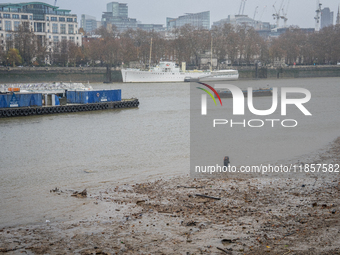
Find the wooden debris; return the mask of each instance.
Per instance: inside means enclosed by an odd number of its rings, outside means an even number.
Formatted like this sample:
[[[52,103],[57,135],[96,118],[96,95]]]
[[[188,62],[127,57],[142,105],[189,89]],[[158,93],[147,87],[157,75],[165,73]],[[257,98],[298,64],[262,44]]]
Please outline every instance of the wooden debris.
[[[218,247],[215,247],[219,250],[222,251],[227,254],[232,254],[232,252],[228,251]]]
[[[76,191],[70,196],[73,196],[79,198],[83,198],[87,197],[87,190],[85,189],[81,192]]]
[[[193,187],[195,186],[177,186],[177,188],[181,188],[194,189],[198,189],[205,188],[205,186]]]
[[[197,196],[211,199],[220,200],[222,199],[220,198],[214,197],[200,194],[194,194]]]

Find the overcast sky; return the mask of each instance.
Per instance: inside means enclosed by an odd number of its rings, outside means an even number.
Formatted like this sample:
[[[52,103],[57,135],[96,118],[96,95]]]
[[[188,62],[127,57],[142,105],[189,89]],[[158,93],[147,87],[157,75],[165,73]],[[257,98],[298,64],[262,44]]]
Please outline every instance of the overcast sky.
[[[206,11],[210,11],[211,25],[216,21],[226,18],[230,15],[238,14],[240,6],[241,0],[151,0],[125,0],[120,2],[128,4],[130,18],[135,18],[145,24],[152,23],[165,25],[166,17],[170,17],[175,18],[186,13],[194,13]],[[316,0],[284,0],[284,2],[289,2],[287,16],[288,20],[287,25],[297,25],[303,28],[311,27],[315,27],[315,20]],[[97,17],[98,22],[101,18],[102,11],[106,11],[106,5],[111,0],[57,0],[57,6],[63,9],[70,9],[73,13],[77,14],[79,19],[81,14],[88,14]],[[275,23],[272,16],[274,12],[273,4],[278,10],[283,0],[247,0],[245,6],[244,13],[253,19],[256,6],[258,6],[257,12],[255,19],[259,19],[262,14],[261,20],[273,23]],[[340,0],[319,0],[322,4],[322,8],[329,7],[334,13],[334,22],[335,24],[338,7]],[[21,0],[0,0],[0,3],[17,2],[26,2]],[[55,0],[47,0],[43,2],[53,5]]]

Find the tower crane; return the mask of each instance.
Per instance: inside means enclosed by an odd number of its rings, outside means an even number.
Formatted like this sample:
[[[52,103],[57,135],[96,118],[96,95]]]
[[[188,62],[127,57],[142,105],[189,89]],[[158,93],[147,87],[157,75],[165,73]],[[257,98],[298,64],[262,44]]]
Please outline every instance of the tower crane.
[[[243,8],[242,12],[242,16],[244,13],[245,5],[247,0],[244,0]]]
[[[261,20],[264,13],[267,7],[268,6],[264,6],[263,10],[259,18],[259,20]]]
[[[277,12],[275,5],[277,3],[275,2],[273,6],[275,13],[272,15],[275,21],[276,18],[276,22],[277,28],[279,28],[279,24],[281,16],[280,17],[280,12],[281,12],[284,0],[282,0],[280,7]]]
[[[256,17],[257,11],[259,6],[256,6],[253,18],[254,21],[255,19],[255,15]]]
[[[243,14],[241,15],[243,15],[244,13],[245,5],[247,0],[241,0],[241,2],[239,10],[239,15]],[[242,9],[242,14],[241,12]]]
[[[314,17],[315,21],[315,31],[318,32],[320,31],[320,24],[321,8],[322,5],[319,0],[317,0],[317,5],[316,16]]]
[[[253,18],[253,26],[255,29],[256,25],[255,16],[256,16],[258,8],[258,6],[256,6]]]
[[[284,20],[284,27],[287,27],[287,20],[288,20],[287,16],[288,8],[290,1],[291,0],[288,0],[286,6],[283,5],[282,12],[282,16],[279,17]]]

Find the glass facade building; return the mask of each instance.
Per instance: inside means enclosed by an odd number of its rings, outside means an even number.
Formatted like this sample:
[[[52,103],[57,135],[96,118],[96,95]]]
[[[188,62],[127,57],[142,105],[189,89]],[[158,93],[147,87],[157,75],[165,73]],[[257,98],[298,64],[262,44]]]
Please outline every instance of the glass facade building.
[[[134,29],[137,28],[137,20],[132,18],[128,18],[128,8],[127,4],[120,3],[116,2],[111,2],[107,4],[107,11],[103,13],[102,18],[102,25],[107,28],[110,26],[114,25],[119,31],[123,31],[130,28]]]
[[[93,34],[96,29],[98,28],[97,25],[96,17],[85,14],[82,14],[81,17],[81,26],[84,30],[86,33]]]
[[[210,11],[206,11],[206,12],[195,13],[191,13],[181,16],[177,18],[168,18],[166,19],[167,29],[170,30],[176,28],[178,28],[187,24],[191,25],[197,29],[210,29]]]
[[[330,11],[331,10],[327,7],[321,10],[321,29],[328,26],[333,25],[334,15],[334,13]]]

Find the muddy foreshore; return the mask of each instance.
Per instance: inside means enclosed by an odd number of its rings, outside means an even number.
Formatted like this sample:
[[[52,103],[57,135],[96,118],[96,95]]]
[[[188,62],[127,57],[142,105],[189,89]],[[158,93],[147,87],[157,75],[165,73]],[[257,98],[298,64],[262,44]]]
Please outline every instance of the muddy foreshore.
[[[105,184],[106,188],[100,192],[91,194],[89,189],[86,196],[82,193],[75,196],[69,191],[61,192],[62,188],[50,192],[51,198],[59,195],[71,199],[83,199],[85,206],[100,207],[99,213],[89,218],[58,222],[47,222],[42,225],[30,225],[0,228],[0,254],[7,254],[269,254],[340,254],[340,182],[339,173],[319,175],[314,178],[285,179],[281,178],[244,179],[223,177],[216,179],[192,179],[187,176],[179,176],[166,180],[158,180],[146,183],[118,185]],[[326,149],[304,160],[304,163],[340,164],[340,137]]]

